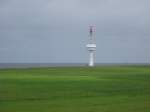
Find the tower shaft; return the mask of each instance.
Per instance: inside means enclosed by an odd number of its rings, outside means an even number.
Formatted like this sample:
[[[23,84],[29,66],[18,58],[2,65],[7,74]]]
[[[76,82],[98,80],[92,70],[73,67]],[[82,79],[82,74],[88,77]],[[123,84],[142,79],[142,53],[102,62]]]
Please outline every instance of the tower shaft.
[[[92,66],[90,67],[94,66],[94,51],[90,51],[89,64],[89,66]]]

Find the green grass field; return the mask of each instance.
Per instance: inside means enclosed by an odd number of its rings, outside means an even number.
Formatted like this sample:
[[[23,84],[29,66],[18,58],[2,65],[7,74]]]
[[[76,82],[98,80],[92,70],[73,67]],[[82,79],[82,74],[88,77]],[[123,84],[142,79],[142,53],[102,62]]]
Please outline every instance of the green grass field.
[[[83,67],[59,67],[43,68],[21,69],[0,69],[0,112],[150,112],[150,67],[146,66],[147,67],[141,66],[127,66],[117,67],[97,67],[93,68]]]

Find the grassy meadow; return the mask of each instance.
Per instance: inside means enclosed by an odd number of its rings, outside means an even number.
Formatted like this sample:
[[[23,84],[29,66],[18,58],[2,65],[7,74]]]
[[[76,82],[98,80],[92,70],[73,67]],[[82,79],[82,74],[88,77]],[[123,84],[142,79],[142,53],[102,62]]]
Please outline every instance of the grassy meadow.
[[[115,66],[107,67],[97,67],[93,68],[83,67],[61,67],[39,68],[17,69],[0,69],[0,112],[150,112],[150,66],[121,66],[123,67]]]

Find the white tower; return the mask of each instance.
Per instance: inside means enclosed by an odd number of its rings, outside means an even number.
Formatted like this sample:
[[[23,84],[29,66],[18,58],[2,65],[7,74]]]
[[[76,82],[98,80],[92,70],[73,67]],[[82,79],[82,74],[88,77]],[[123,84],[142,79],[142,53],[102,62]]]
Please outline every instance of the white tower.
[[[90,26],[89,32],[90,36],[90,43],[85,46],[87,47],[90,54],[89,57],[89,64],[87,64],[91,67],[95,66],[94,65],[94,57],[96,56],[94,56],[96,49],[96,44],[94,40],[93,31],[93,26]]]

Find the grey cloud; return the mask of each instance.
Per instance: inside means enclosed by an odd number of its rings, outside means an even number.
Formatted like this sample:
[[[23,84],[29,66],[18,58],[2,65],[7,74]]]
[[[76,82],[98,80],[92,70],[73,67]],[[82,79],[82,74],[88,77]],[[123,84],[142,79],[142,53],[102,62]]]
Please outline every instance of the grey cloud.
[[[85,46],[88,42],[88,26],[92,24],[96,26],[97,53],[96,61],[104,63],[107,62],[146,62],[150,62],[150,53],[148,52],[150,47],[149,43],[150,41],[150,21],[149,23],[150,17],[149,13],[150,9],[149,7],[150,1],[148,0],[106,0],[7,0],[3,1],[0,1],[0,55],[0,62],[87,62],[88,54],[86,50]]]

